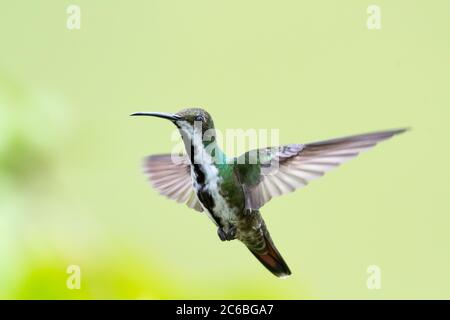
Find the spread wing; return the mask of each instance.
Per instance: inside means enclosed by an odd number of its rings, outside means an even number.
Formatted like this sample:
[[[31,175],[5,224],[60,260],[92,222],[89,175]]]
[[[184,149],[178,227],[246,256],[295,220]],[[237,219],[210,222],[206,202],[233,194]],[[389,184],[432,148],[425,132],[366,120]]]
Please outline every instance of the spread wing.
[[[319,178],[326,172],[355,157],[361,152],[372,148],[379,142],[406,131],[406,128],[388,131],[378,132],[353,136],[306,144],[293,144],[277,147],[254,150],[248,152],[237,158],[237,167],[246,195],[246,208],[251,209],[259,209],[273,197],[288,193],[305,186],[312,180]]]
[[[186,203],[188,207],[192,208],[202,213],[203,209],[197,197],[193,187],[190,172],[190,163],[188,157],[168,154],[164,154],[162,155],[153,155],[145,158],[143,168],[144,166],[144,172],[149,178],[154,188],[161,194],[180,203]]]

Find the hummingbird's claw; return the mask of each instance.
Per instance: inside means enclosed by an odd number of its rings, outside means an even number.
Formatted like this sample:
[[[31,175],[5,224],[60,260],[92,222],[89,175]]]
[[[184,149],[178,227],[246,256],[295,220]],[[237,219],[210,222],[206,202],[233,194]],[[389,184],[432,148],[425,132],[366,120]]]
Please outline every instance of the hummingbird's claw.
[[[222,227],[218,227],[217,232],[219,237],[221,241],[226,241],[227,239],[226,234]]]
[[[223,227],[219,227],[217,230],[218,235],[221,241],[230,241],[235,239],[236,233],[236,227],[232,226],[231,225],[227,231],[225,231]]]

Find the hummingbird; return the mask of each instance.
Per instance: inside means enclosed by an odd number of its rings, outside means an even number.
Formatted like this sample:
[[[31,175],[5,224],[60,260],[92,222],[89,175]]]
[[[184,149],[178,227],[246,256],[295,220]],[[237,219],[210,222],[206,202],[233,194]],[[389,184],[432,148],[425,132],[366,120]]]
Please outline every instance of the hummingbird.
[[[238,157],[228,157],[219,147],[216,140],[216,133],[213,120],[208,112],[200,108],[187,108],[173,114],[157,112],[136,112],[130,116],[149,116],[165,119],[173,123],[178,128],[187,154],[164,154],[148,156],[144,161],[144,172],[160,194],[200,212],[204,212],[216,226],[220,241],[230,241],[236,239],[242,242],[265,267],[276,276],[282,278],[291,275],[291,271],[274,244],[260,211],[261,207],[273,198],[306,186],[309,182],[322,176],[328,171],[353,158],[361,152],[374,147],[377,143],[408,130],[402,129],[382,131],[304,144],[289,144],[252,150]]]

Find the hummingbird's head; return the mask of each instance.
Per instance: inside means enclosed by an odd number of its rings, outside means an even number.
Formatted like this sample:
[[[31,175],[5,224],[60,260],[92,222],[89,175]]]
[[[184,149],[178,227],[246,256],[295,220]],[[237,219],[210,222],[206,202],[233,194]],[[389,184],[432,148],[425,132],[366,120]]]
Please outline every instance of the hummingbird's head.
[[[216,140],[216,134],[212,118],[207,111],[200,108],[186,108],[174,114],[169,113],[151,112],[139,112],[131,114],[131,116],[151,116],[166,119],[174,123],[179,130],[188,153],[190,152],[192,145],[197,145],[200,143],[206,146],[210,143]]]
[[[133,116],[150,116],[157,117],[169,120],[176,125],[179,129],[184,128],[190,127],[194,128],[201,128],[202,134],[209,129],[214,129],[214,124],[212,118],[209,113],[205,110],[200,108],[186,108],[174,114],[169,113],[153,112],[137,112],[130,115]]]
[[[200,108],[186,108],[176,113],[176,117],[177,116],[181,118],[180,125],[186,124],[190,126],[196,126],[201,127],[203,132],[209,129],[214,129],[214,124],[212,118],[209,113],[205,110]]]

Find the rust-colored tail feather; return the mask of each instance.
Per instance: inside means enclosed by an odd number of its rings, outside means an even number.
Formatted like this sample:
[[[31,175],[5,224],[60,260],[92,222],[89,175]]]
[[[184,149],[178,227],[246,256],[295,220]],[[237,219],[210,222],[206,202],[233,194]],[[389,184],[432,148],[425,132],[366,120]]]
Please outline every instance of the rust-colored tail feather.
[[[249,248],[253,254],[268,270],[272,272],[275,276],[284,278],[290,276],[291,272],[288,266],[276,248],[271,239],[269,233],[264,236],[266,247],[264,254],[255,251]]]

